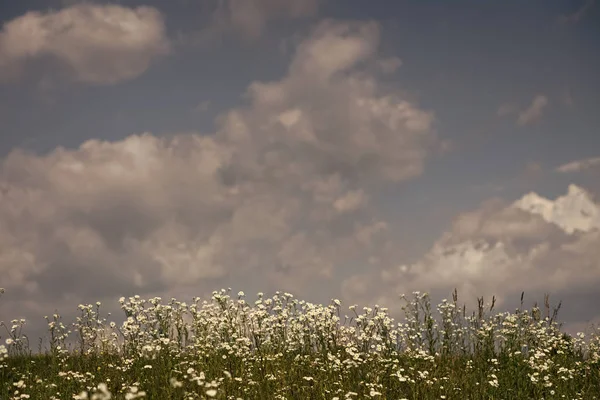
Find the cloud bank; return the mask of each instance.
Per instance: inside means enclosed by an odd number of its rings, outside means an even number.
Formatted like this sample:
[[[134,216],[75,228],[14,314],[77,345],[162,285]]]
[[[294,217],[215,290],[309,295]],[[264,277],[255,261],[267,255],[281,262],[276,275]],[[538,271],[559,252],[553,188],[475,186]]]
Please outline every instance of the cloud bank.
[[[22,313],[38,313],[50,304],[109,298],[135,293],[166,292],[192,286],[197,293],[221,287],[224,280],[246,282],[258,276],[264,290],[304,291],[316,281],[331,282],[332,274],[348,262],[365,261],[374,254],[393,256],[395,249],[387,233],[388,225],[370,201],[383,188],[421,175],[428,156],[439,144],[434,127],[434,114],[405,99],[400,93],[382,90],[377,77],[361,67],[368,61],[378,62],[379,26],[375,23],[324,21],[298,47],[286,75],[278,81],[252,83],[247,90],[248,106],[230,110],[219,117],[216,132],[209,135],[179,134],[163,139],[149,133],[132,135],[120,141],[88,140],[76,149],[58,148],[45,156],[14,149],[0,164],[0,265],[2,284]]]
[[[495,199],[484,202],[478,209],[463,213],[456,218],[450,229],[437,240],[428,253],[415,263],[395,265],[383,269],[379,277],[368,275],[352,277],[343,284],[346,296],[361,295],[366,303],[393,304],[398,303],[397,294],[408,294],[415,290],[426,291],[446,298],[455,287],[464,301],[473,306],[477,296],[497,295],[500,307],[508,300],[517,299],[522,291],[539,295],[547,291],[564,297],[575,296],[580,292],[588,292],[600,284],[600,205],[587,190],[575,185],[569,185],[567,193],[551,201],[532,192],[509,205],[501,200]],[[371,297],[365,294],[382,292],[387,295]],[[578,310],[585,315],[598,310]]]

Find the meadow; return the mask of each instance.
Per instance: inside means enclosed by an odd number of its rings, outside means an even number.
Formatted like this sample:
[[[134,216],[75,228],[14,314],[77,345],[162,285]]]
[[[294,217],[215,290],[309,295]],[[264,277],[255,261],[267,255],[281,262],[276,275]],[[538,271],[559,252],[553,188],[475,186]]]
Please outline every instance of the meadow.
[[[489,305],[478,299],[478,308],[472,312],[459,305],[456,291],[433,310],[429,295],[415,292],[400,305],[406,317],[403,322],[394,322],[386,308],[366,307],[359,313],[356,306],[348,306],[351,316],[343,315],[341,302],[334,299],[327,307],[297,300],[289,293],[277,293],[270,299],[259,293],[253,306],[246,302],[242,292],[233,298],[228,290],[214,292],[209,301],[196,298],[189,304],[172,299],[165,303],[158,297],[145,300],[137,296],[118,300],[125,315],[124,323],[116,324],[101,316],[101,303],[79,305],[76,321],[66,325],[58,313],[47,318],[49,344],[34,355],[28,336],[23,333],[24,319],[0,325],[0,399],[328,399],[600,399],[600,330],[572,337],[562,332],[556,317],[561,305],[551,310],[546,296],[542,309],[535,304],[530,310],[519,308],[511,313],[494,312],[494,298]]]

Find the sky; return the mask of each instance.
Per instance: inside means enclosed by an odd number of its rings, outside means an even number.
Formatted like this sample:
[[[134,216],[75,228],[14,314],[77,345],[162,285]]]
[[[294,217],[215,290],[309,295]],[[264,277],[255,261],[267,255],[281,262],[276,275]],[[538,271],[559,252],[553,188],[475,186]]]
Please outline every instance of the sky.
[[[209,297],[214,290],[244,291],[253,302],[257,293],[289,292],[298,298],[317,303],[340,299],[345,305],[384,306],[400,318],[401,295],[417,291],[430,293],[435,304],[458,289],[459,301],[473,306],[478,296],[496,297],[498,310],[514,310],[524,290],[527,308],[548,293],[553,306],[562,300],[560,318],[573,333],[600,321],[600,117],[600,4],[594,1],[508,1],[208,0],[138,1],[20,0],[0,3],[0,286],[7,291],[0,300],[0,321],[26,317],[32,338],[43,334],[44,317],[58,310],[67,320],[76,315],[77,305],[101,301],[117,318],[120,296],[178,298]]]

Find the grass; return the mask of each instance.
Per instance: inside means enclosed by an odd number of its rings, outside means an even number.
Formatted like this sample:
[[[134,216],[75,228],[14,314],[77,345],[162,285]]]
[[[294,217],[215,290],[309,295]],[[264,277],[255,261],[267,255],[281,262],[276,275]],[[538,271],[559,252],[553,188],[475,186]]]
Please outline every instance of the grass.
[[[173,299],[165,305],[159,297],[145,301],[137,296],[119,300],[126,319],[122,324],[109,323],[100,316],[100,303],[79,306],[81,316],[67,328],[57,313],[48,319],[48,347],[37,354],[32,354],[27,336],[21,333],[25,320],[13,320],[11,326],[2,323],[8,336],[0,348],[0,399],[322,399],[600,399],[600,335],[592,333],[586,342],[582,334],[572,337],[562,332],[556,318],[560,303],[551,315],[547,296],[544,314],[537,304],[529,311],[519,308],[513,313],[493,313],[494,302],[484,306],[483,299],[478,299],[478,309],[471,314],[458,305],[456,290],[451,301],[443,300],[434,316],[428,295],[415,292],[410,300],[403,296],[405,321],[395,324],[384,308],[364,308],[360,315],[354,306],[349,307],[353,314],[341,321],[339,300],[333,300],[329,306],[315,305],[278,292],[268,300],[260,293],[253,307],[246,303],[242,292],[233,300],[225,289],[214,293],[210,302],[194,298],[190,305]]]

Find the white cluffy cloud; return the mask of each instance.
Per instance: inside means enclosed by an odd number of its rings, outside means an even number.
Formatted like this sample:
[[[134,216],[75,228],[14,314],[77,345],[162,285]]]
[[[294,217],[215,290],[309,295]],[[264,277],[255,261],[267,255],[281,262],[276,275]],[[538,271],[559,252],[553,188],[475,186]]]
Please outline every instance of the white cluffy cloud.
[[[353,283],[359,281],[354,276],[345,283],[346,296],[350,297],[356,293],[373,291],[375,287],[379,288],[378,293],[387,293],[378,298],[364,298],[367,303],[375,301],[392,303],[397,301],[396,293],[409,293],[415,290],[427,291],[446,297],[455,287],[469,305],[478,296],[497,295],[500,304],[524,291],[530,293],[552,292],[568,297],[600,284],[600,206],[585,189],[570,184],[567,194],[551,200],[542,197],[535,193],[529,193],[508,206],[497,200],[486,202],[479,209],[459,215],[451,227],[418,262],[408,265],[397,265],[383,270],[379,280],[374,277],[363,279],[360,286],[355,289]]]
[[[161,138],[145,133],[114,142],[90,140],[73,150],[58,148],[43,157],[15,149],[0,164],[0,266],[3,284],[9,291],[23,288],[22,311],[55,303],[70,296],[75,301],[95,297],[178,290],[192,286],[196,293],[220,287],[222,280],[242,282],[249,291],[253,282],[263,290],[275,289],[301,291],[318,281],[329,282],[335,271],[352,261],[367,260],[371,255],[393,250],[384,216],[378,215],[370,201],[379,189],[420,175],[428,155],[438,146],[433,115],[402,97],[399,92],[383,91],[365,66],[378,58],[379,28],[376,23],[346,23],[327,21],[318,25],[298,47],[287,74],[279,81],[252,83],[248,89],[249,105],[228,111],[218,118],[216,133],[206,136],[191,134]]]
[[[169,42],[166,37],[165,27],[162,15],[157,9],[145,6],[130,8],[114,5],[96,5],[83,3],[57,11],[43,12],[32,11],[5,23],[0,34],[0,78],[9,79],[18,77],[23,68],[29,61],[45,57],[54,60],[67,69],[67,74],[77,81],[96,85],[111,84],[137,77],[147,70],[153,60],[169,52]]]

